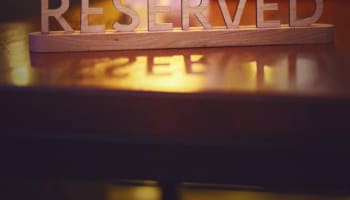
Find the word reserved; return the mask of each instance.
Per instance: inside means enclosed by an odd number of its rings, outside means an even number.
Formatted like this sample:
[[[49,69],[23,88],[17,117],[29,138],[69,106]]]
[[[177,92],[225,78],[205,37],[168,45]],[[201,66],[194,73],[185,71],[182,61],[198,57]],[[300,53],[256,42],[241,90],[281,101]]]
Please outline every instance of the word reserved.
[[[219,7],[226,26],[222,27],[213,27],[205,13],[209,6],[209,0],[201,0],[197,6],[190,4],[190,0],[177,0],[181,5],[181,27],[176,27],[169,21],[161,21],[155,17],[158,13],[172,13],[170,5],[160,5],[158,0],[147,0],[148,17],[148,30],[137,29],[140,23],[140,14],[130,6],[125,5],[122,0],[111,0],[115,9],[130,17],[130,23],[114,22],[112,30],[107,30],[104,24],[90,25],[89,20],[89,15],[104,15],[103,8],[91,6],[89,0],[81,0],[80,31],[75,31],[64,17],[70,6],[69,0],[61,0],[61,5],[57,8],[49,8],[49,0],[42,0],[41,31],[29,34],[30,52],[63,52],[125,50],[146,49],[191,48],[237,46],[280,45],[309,44],[322,44],[334,42],[335,27],[330,24],[316,24],[323,12],[323,0],[314,0],[315,10],[309,17],[302,19],[297,19],[297,0],[289,0],[289,24],[282,26],[280,20],[269,20],[264,18],[265,12],[279,10],[279,3],[270,1],[256,0],[256,14],[257,18],[256,26],[240,26],[242,16],[248,0],[237,0],[236,9],[232,15],[229,10],[227,0],[215,0]],[[50,31],[49,18],[55,18],[62,27],[64,31]],[[190,28],[189,20],[190,16],[195,18],[202,27]]]
[[[49,33],[49,18],[54,17],[62,27],[65,33],[70,33],[74,31],[63,15],[69,8],[69,0],[61,0],[61,5],[59,8],[51,9],[49,7],[49,0],[41,0],[41,25],[41,33]],[[189,5],[189,0],[181,0],[181,10],[182,30],[186,31],[189,30],[189,18],[191,15],[196,17],[205,30],[214,29],[203,12],[209,7],[209,0],[201,0],[200,4],[194,7]],[[289,0],[289,27],[308,27],[319,20],[323,11],[323,0],[315,0],[315,10],[312,16],[304,19],[297,19],[297,0]],[[165,31],[173,31],[173,23],[157,22],[156,17],[157,13],[166,13],[171,11],[169,6],[157,5],[157,0],[148,0],[148,32]],[[90,7],[89,0],[81,0],[81,20],[80,33],[100,33],[105,32],[105,25],[89,25],[89,15],[103,15],[104,11],[103,8]],[[225,22],[227,30],[238,29],[247,0],[239,0],[236,10],[232,18],[231,16],[226,1],[228,0],[217,0],[220,10]],[[121,12],[131,17],[131,23],[127,24],[122,24],[118,22],[114,23],[113,27],[116,32],[132,32],[139,26],[140,18],[139,14],[133,9],[122,4],[120,0],[113,0],[114,7]],[[280,20],[265,20],[264,15],[265,11],[274,11],[279,9],[278,3],[267,3],[262,0],[257,0],[257,21],[256,28],[277,28],[281,26]]]

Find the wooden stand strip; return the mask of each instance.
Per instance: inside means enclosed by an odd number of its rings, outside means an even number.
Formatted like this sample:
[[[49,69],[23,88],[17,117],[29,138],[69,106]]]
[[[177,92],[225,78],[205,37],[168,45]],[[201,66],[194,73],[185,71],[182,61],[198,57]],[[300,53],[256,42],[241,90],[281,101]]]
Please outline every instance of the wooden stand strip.
[[[230,30],[222,27],[208,30],[201,30],[192,28],[188,31],[178,30],[158,32],[137,31],[135,32],[117,32],[93,33],[84,33],[76,32],[72,33],[56,32],[50,32],[49,34],[39,33],[32,33],[29,35],[30,49],[33,52],[64,52],[87,51],[122,50],[143,49],[156,49],[179,48],[208,47],[239,46],[277,45],[306,44],[321,44],[333,42],[335,29],[334,25],[322,24],[315,24],[310,27],[293,27],[283,26],[279,28],[258,28],[250,26],[242,26],[237,29]]]

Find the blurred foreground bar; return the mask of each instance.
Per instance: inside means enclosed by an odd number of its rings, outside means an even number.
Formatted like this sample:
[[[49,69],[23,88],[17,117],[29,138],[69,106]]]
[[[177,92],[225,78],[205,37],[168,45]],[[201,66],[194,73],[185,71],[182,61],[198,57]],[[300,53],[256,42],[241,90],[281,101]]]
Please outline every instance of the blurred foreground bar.
[[[113,182],[107,181],[68,180],[64,179],[40,179],[2,179],[0,182],[2,189],[0,193],[0,199],[13,200],[33,199],[38,200],[118,200],[166,200],[170,199],[187,200],[277,200],[348,200],[350,195],[342,194],[330,194],[304,193],[287,193],[266,191],[262,188],[258,187],[231,185],[224,185],[188,183],[181,184],[176,190],[179,195],[175,197],[163,195],[167,198],[162,198],[162,191],[156,182],[150,181],[128,181],[126,180]]]

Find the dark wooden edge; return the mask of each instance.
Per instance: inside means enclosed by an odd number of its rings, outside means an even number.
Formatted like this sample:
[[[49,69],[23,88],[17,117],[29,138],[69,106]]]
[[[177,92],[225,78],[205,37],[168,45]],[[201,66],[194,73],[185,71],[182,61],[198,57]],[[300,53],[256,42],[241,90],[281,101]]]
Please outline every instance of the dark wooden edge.
[[[75,90],[6,88],[0,90],[2,98],[0,118],[2,122],[0,128],[0,150],[1,156],[0,175],[4,177],[8,176],[35,177],[56,177],[76,179],[145,179],[175,182],[201,182],[263,186],[266,190],[289,191],[325,191],[334,192],[347,191],[349,177],[349,132],[347,116],[350,107],[350,103],[347,99],[334,98],[259,96],[214,97],[202,95],[160,94],[123,92],[110,93]],[[153,133],[143,122],[145,116],[142,112],[129,115],[134,106],[148,112],[156,108],[163,110],[167,104],[178,110],[171,115],[195,113],[198,118],[192,121],[202,123],[218,123],[223,126],[212,129],[217,131],[206,130],[209,126],[204,127],[178,122],[179,126],[191,125],[184,134],[182,129],[171,133],[165,137]],[[251,116],[267,110],[266,117],[275,116],[288,117],[280,112],[293,110],[291,114],[301,118],[294,128],[287,123],[285,127],[277,125],[277,129],[269,129],[258,131],[241,129],[227,125],[232,121],[218,122],[231,115],[235,121],[234,112],[222,113],[225,108],[242,108],[241,113],[250,112]],[[124,116],[131,117],[141,129],[132,129],[122,124]],[[114,125],[103,127],[108,124],[98,121],[113,117]],[[153,116],[158,117],[170,116],[166,110]],[[81,119],[86,114],[100,114],[91,118]],[[200,116],[202,108],[208,116]],[[309,127],[305,125],[311,123]]]

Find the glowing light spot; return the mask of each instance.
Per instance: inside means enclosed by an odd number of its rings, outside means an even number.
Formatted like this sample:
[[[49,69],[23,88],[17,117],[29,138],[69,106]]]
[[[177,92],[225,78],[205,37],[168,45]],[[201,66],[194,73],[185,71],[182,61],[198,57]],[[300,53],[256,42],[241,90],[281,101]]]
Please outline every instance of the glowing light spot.
[[[283,199],[294,200],[327,200],[331,199],[338,200],[342,200],[349,199],[349,196],[335,195],[334,196],[305,194],[296,194],[276,193],[268,192],[246,191],[232,190],[206,189],[208,190],[200,189],[196,189],[196,190],[184,188],[180,190],[181,192],[181,199],[184,200],[218,200],[216,199],[225,200],[233,200],[237,199],[242,200],[279,200]]]
[[[12,83],[16,85],[17,86],[26,86],[30,84],[32,79],[32,75],[30,69],[27,67],[20,67],[13,69],[11,72],[11,77]]]
[[[106,200],[160,200],[161,198],[161,192],[159,187],[153,186],[108,186],[106,192]]]

